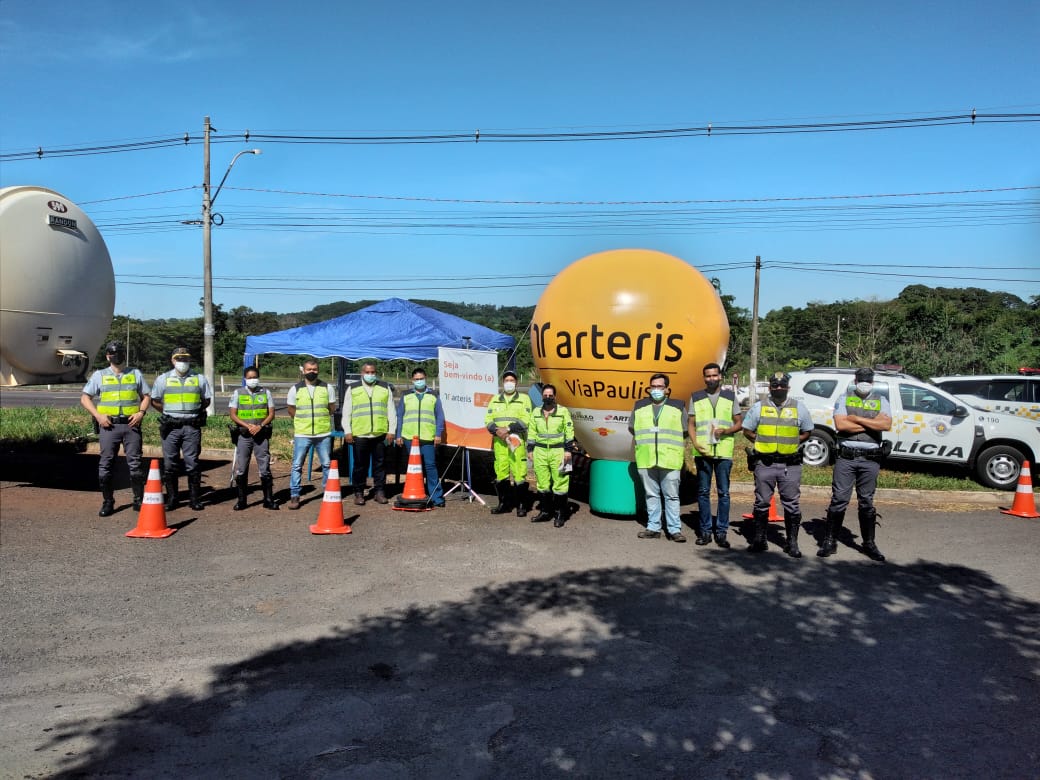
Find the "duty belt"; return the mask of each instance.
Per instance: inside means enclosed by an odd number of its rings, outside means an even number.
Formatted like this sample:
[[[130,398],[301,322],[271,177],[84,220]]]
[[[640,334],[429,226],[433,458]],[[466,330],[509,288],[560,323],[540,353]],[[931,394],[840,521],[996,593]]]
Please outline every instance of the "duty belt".
[[[130,416],[124,415],[108,415],[109,418],[112,424],[129,424]]]
[[[777,463],[789,465],[796,465],[802,463],[802,456],[796,453],[789,455],[774,454],[760,453],[756,453],[758,460],[763,464],[769,466]]]
[[[852,460],[858,459],[879,460],[883,457],[883,452],[880,447],[874,448],[855,448],[843,445],[839,447],[838,454],[840,458]]]
[[[564,448],[565,444],[561,443],[557,444],[539,443],[534,443],[531,445],[535,447],[550,448]]]

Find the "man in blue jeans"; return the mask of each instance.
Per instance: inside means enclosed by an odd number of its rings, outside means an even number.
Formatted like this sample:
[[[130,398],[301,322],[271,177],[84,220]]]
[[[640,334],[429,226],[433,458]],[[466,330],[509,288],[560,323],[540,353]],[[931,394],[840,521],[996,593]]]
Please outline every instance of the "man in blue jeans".
[[[713,539],[720,548],[727,548],[731,546],[727,539],[730,503],[729,488],[735,437],[742,427],[742,416],[732,390],[721,389],[721,369],[717,363],[709,363],[703,367],[704,390],[694,392],[690,399],[688,413],[688,433],[696,452],[695,461],[697,471],[700,526],[696,544],[703,547],[712,541],[711,482],[714,475],[718,497],[718,509]]]
[[[327,481],[330,461],[332,422],[337,401],[335,387],[328,385],[318,378],[319,367],[316,359],[303,362],[303,380],[290,389],[287,399],[287,410],[294,424],[293,458],[290,480],[290,495],[289,510],[300,509],[300,498],[303,463],[312,447],[317,453],[323,470],[322,489]]]
[[[662,518],[664,521],[667,538],[674,542],[685,543],[687,539],[681,532],[679,490],[680,476],[684,461],[685,443],[688,428],[686,411],[682,402],[669,399],[669,377],[662,373],[656,373],[649,379],[649,397],[637,401],[633,408],[628,427],[633,436],[636,467],[643,484],[647,511],[647,527],[636,535],[641,539],[659,539],[662,534]]]

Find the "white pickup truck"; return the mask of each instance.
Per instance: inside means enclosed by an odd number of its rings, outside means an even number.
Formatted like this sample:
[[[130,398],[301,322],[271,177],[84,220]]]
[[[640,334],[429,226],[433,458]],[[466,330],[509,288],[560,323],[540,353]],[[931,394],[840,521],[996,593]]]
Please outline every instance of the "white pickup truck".
[[[875,391],[888,397],[894,425],[883,437],[892,443],[891,459],[953,465],[972,470],[979,482],[995,489],[1012,490],[1016,487],[1023,460],[1034,464],[1040,456],[1040,426],[1037,422],[972,407],[931,384],[902,373],[876,371]],[[849,391],[855,368],[814,368],[791,373],[790,396],[804,402],[812,414],[816,429],[805,444],[803,462],[807,465],[823,465],[833,462],[836,438],[832,410],[838,397]]]

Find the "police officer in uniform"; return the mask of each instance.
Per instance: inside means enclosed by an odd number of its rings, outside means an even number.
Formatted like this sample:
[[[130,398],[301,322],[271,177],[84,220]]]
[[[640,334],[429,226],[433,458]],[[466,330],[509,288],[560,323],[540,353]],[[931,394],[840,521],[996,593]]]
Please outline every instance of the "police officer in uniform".
[[[533,464],[540,501],[540,511],[530,522],[545,522],[552,519],[556,528],[563,527],[567,519],[567,509],[570,475],[567,465],[571,463],[575,436],[572,416],[568,409],[556,403],[556,387],[550,383],[542,385],[541,406],[532,411],[528,428],[528,449],[533,451]]]
[[[749,466],[754,472],[755,496],[752,521],[753,533],[744,535],[750,539],[749,551],[759,553],[768,550],[767,537],[769,506],[774,490],[778,490],[784,511],[786,538],[783,549],[790,557],[801,558],[797,542],[801,519],[800,502],[801,455],[799,445],[807,439],[814,428],[810,412],[804,403],[787,398],[791,375],[777,371],[769,380],[769,394],[767,398],[752,405],[743,422],[743,435],[754,444],[748,451]]]
[[[517,391],[517,374],[510,369],[502,374],[502,391],[489,401],[484,421],[487,429],[493,436],[492,447],[499,504],[490,510],[492,514],[504,514],[515,507],[518,518],[527,515],[527,469],[526,446],[528,432],[527,428],[533,407],[530,397]]]
[[[175,348],[171,356],[172,370],[158,376],[152,388],[152,404],[162,413],[159,422],[164,464],[164,482],[166,490],[166,510],[173,510],[177,507],[178,493],[177,457],[182,455],[189,485],[189,506],[194,512],[204,509],[200,499],[201,485],[201,471],[198,458],[201,447],[201,429],[206,423],[205,409],[212,403],[212,391],[205,376],[191,371],[191,354],[187,347]]]
[[[247,508],[248,470],[251,453],[255,454],[263,495],[263,508],[278,511],[279,507],[273,496],[273,478],[270,468],[269,442],[272,434],[272,423],[275,416],[275,407],[272,393],[260,385],[259,368],[250,366],[244,370],[245,388],[236,388],[229,402],[229,412],[231,420],[238,427],[234,436],[236,447],[234,476],[239,499],[232,509],[237,511]]]
[[[876,511],[873,502],[881,461],[886,453],[882,439],[882,432],[892,428],[891,410],[888,399],[873,391],[874,371],[867,367],[856,370],[854,390],[835,402],[834,422],[838,437],[838,450],[833,472],[831,501],[826,514],[825,536],[817,556],[828,557],[837,551],[836,541],[839,536],[854,484],[858,500],[858,515],[863,549],[867,556],[882,563],[886,559],[875,544]]]
[[[397,409],[396,444],[408,446],[407,455],[411,455],[411,444],[414,437],[418,436],[427,496],[431,505],[437,507],[445,507],[443,488],[437,471],[436,458],[437,447],[442,444],[445,427],[445,419],[440,399],[427,387],[425,370],[417,366],[411,374],[413,389],[402,396]]]
[[[130,475],[134,510],[140,510],[147,475],[142,462],[142,444],[141,423],[150,404],[150,389],[140,370],[126,367],[126,351],[122,342],[114,341],[105,346],[109,367],[94,372],[82,390],[81,404],[92,416],[98,425],[100,452],[98,475],[103,501],[98,514],[104,518],[114,513],[114,497],[111,467],[122,443]]]

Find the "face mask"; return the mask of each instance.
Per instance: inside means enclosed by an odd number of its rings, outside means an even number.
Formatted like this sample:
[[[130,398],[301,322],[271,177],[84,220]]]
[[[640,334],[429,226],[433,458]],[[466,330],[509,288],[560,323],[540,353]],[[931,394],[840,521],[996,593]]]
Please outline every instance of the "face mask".
[[[260,382],[259,378],[248,378],[244,381],[248,389],[255,389],[259,386]]]
[[[426,380],[424,379],[413,380],[413,386],[415,390],[420,391],[424,390],[426,387]]]
[[[869,382],[858,382],[855,386],[856,393],[861,396],[865,397],[871,393],[873,385]]]
[[[507,381],[503,383],[503,390],[507,393],[511,393],[515,391],[516,387],[516,383],[512,381]]]
[[[174,367],[177,372],[181,374],[186,374],[190,367],[190,363],[186,361],[177,361],[174,363]]]
[[[650,395],[653,400],[658,402],[664,399],[666,394],[665,390],[660,388],[652,388],[650,391]]]
[[[787,400],[788,394],[788,390],[785,388],[779,389],[775,388],[770,390],[771,397],[775,404],[780,404]]]
[[[720,385],[720,379],[714,379],[712,380],[705,380],[706,390],[710,393],[714,393],[719,389]]]
[[[125,354],[119,353],[108,355],[109,362],[114,365],[119,366],[124,364],[126,359]]]
[[[368,384],[374,384],[377,380],[377,376],[374,374],[364,374],[362,378],[363,378],[364,382]]]
[[[553,408],[556,402],[554,396],[547,396],[543,398],[543,407],[548,408]]]
[[[316,381],[318,378],[318,372],[308,372],[303,375],[307,381],[312,382]]]

